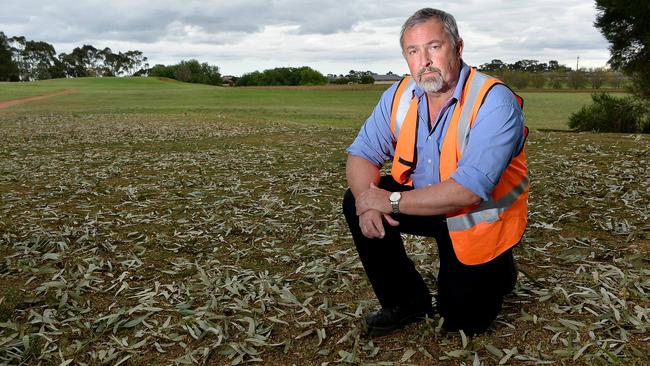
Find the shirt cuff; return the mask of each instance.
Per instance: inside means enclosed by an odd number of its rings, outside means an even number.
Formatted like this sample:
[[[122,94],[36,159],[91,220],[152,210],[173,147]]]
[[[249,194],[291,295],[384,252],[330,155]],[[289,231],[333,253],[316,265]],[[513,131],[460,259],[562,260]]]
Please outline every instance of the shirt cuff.
[[[480,197],[483,201],[487,201],[491,199],[491,194],[496,184],[491,181],[484,173],[474,167],[466,166],[460,166],[451,176],[454,180],[462,186]]]

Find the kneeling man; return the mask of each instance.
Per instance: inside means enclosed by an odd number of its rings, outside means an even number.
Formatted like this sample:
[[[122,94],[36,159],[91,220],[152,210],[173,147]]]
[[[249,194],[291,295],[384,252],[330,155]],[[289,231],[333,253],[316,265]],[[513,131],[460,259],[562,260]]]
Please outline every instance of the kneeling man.
[[[425,8],[412,15],[402,27],[400,43],[411,74],[387,90],[349,148],[346,171],[349,188],[344,197],[344,213],[365,271],[381,306],[380,310],[366,315],[363,322],[370,336],[384,335],[438,312],[444,319],[443,328],[473,334],[484,332],[498,315],[505,295],[514,288],[518,276],[511,248],[520,241],[527,223],[527,201],[529,188],[524,148],[527,131],[523,124],[522,100],[500,81],[469,67],[462,60],[463,43],[453,16],[440,10]],[[440,265],[437,281],[436,307],[432,305],[431,295],[419,272],[406,254],[400,233],[434,237],[437,243]],[[391,175],[380,177],[381,166],[388,160],[392,161]]]

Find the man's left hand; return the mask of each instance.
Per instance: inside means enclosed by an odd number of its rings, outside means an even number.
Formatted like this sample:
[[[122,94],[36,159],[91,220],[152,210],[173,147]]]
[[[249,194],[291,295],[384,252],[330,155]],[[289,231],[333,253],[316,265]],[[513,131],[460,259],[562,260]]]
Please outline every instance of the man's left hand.
[[[389,200],[390,192],[377,187],[375,184],[371,183],[371,187],[360,194],[356,202],[356,212],[358,216],[369,210],[374,209],[386,214],[389,214],[393,211]]]

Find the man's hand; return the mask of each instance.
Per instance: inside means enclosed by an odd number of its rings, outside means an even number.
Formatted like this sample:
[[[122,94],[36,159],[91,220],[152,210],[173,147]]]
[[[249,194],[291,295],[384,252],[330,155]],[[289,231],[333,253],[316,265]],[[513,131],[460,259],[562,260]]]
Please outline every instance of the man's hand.
[[[399,225],[399,222],[395,220],[389,215],[373,209],[366,211],[359,216],[359,225],[364,236],[371,239],[382,238],[385,236],[384,225],[384,221],[390,225],[395,226]]]
[[[389,214],[393,211],[389,200],[390,192],[379,188],[374,184],[372,182],[370,188],[362,192],[356,200],[356,213],[360,216],[368,210],[376,210],[385,214]]]

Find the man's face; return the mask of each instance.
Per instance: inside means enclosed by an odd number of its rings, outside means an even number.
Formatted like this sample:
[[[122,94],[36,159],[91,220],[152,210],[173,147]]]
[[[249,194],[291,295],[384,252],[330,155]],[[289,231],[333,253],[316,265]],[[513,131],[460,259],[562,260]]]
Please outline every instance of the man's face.
[[[460,62],[463,47],[463,43],[461,39],[455,46],[450,37],[444,29],[444,25],[436,19],[426,21],[405,30],[402,47],[404,56],[408,64],[411,74],[418,85],[427,92],[435,93],[448,91],[455,86],[459,76]]]

